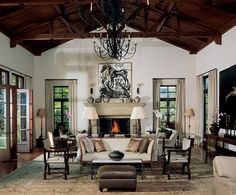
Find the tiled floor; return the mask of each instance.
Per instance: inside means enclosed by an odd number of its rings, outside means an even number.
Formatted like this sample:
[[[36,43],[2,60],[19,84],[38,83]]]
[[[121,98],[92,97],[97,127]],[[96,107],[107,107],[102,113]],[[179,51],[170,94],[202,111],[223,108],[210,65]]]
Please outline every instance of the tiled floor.
[[[2,178],[11,172],[18,168],[22,167],[27,162],[32,160],[41,154],[42,154],[42,149],[38,148],[36,148],[30,153],[18,153],[18,158],[13,160],[2,162],[0,162],[0,179]]]

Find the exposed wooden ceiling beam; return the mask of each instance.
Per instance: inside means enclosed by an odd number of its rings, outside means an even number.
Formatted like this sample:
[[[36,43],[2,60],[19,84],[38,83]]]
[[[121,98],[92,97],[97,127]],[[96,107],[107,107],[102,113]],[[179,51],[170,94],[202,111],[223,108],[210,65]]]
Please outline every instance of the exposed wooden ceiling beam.
[[[46,34],[41,34],[29,35],[31,34],[26,35],[16,36],[12,37],[13,40],[19,40],[17,41],[26,40],[61,40],[74,39],[93,38],[95,34],[104,37],[108,36],[107,35],[106,33],[64,33],[56,34],[44,33]],[[165,33],[167,32],[132,32],[131,35],[132,38],[144,37],[145,38],[149,37],[164,38],[176,38],[177,36],[185,38],[207,38],[211,35],[206,34],[208,33],[196,32],[192,32],[188,33],[180,34],[173,32]]]
[[[77,0],[1,0],[0,2],[0,6],[16,6],[20,4],[29,5],[41,5],[58,4],[72,3],[76,3],[79,1]],[[81,0],[83,1],[87,1],[88,3],[88,0]]]
[[[8,8],[5,9],[0,11],[0,18],[4,17],[10,14],[23,9],[24,6],[21,4],[19,5]]]

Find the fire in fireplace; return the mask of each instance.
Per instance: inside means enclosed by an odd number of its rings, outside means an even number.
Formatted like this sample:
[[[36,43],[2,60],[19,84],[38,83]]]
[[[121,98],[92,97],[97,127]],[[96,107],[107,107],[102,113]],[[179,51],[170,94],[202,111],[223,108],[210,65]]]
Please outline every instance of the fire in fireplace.
[[[100,130],[99,132],[103,134],[130,134],[130,119],[128,118],[121,118],[123,119],[117,118],[112,119],[108,118],[100,118],[99,122],[100,126]]]

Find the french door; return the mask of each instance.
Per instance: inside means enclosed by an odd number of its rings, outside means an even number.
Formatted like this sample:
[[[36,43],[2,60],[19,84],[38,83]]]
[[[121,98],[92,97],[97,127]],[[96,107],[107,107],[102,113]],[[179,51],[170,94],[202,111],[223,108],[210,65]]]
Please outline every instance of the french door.
[[[16,123],[17,125],[16,106],[16,87],[8,85],[0,85],[0,161],[4,161],[17,158],[17,128]]]
[[[17,92],[17,151],[20,152],[30,152],[33,148],[33,142],[32,138],[33,134],[33,120],[32,115],[33,109],[32,94],[32,90],[28,89],[18,89]]]

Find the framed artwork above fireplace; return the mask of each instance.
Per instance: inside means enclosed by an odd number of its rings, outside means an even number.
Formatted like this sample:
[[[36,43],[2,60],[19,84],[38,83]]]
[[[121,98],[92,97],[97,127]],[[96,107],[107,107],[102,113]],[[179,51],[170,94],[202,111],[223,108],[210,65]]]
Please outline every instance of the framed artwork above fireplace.
[[[99,64],[98,71],[99,85],[99,89],[100,97],[105,98],[103,97],[110,98],[131,98],[131,93],[132,69],[132,65],[129,61],[125,63],[103,63]]]

